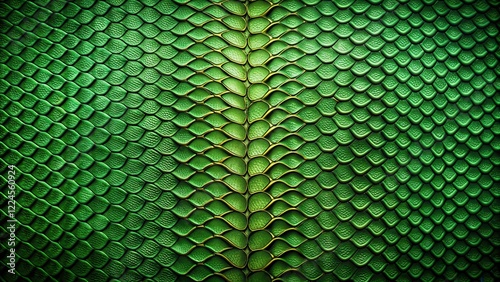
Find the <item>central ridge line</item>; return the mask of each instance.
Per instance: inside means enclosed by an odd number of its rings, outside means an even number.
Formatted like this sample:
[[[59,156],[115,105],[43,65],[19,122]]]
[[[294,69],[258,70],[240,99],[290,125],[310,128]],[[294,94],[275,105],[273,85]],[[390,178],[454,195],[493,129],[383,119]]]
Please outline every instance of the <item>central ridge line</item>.
[[[250,194],[249,193],[249,175],[248,170],[249,160],[248,150],[249,144],[248,131],[249,129],[248,112],[250,104],[250,100],[248,98],[248,93],[250,84],[248,76],[250,67],[248,60],[248,56],[250,51],[248,44],[249,34],[248,26],[249,22],[249,16],[248,12],[249,0],[245,0],[245,28],[244,33],[246,42],[244,52],[246,55],[246,61],[244,66],[246,74],[245,88],[246,94],[244,98],[245,102],[245,122],[244,127],[246,132],[244,141],[245,147],[245,154],[244,161],[246,165],[246,172],[244,177],[246,181],[246,192],[245,190],[246,208],[245,215],[247,222],[245,233],[247,241],[246,244],[245,251],[247,258],[245,266],[244,272],[247,278],[250,273],[248,263],[250,252],[248,241],[250,236],[249,221],[250,216],[250,212],[248,207]]]

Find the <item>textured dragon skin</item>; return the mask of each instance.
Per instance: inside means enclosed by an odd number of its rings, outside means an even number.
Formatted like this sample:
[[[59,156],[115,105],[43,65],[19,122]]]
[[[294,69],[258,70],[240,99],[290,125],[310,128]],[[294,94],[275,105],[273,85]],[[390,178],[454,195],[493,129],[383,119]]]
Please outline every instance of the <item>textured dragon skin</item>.
[[[103,1],[7,0],[0,3],[0,152],[2,281],[405,281],[499,281],[500,277],[500,6],[497,0],[468,1],[448,0],[269,0],[263,1],[209,0],[109,0]],[[7,274],[7,176],[8,165],[16,165],[17,275]]]

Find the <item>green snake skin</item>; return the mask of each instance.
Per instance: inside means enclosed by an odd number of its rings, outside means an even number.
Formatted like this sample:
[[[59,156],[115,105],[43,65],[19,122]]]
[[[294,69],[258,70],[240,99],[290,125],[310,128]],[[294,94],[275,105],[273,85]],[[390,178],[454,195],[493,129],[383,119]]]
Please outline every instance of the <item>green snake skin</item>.
[[[0,2],[0,167],[1,200],[0,253],[2,281],[162,281],[500,281],[500,3],[495,0],[282,0],[248,1],[226,0],[34,0],[8,0]],[[15,165],[16,275],[8,274],[8,170]]]

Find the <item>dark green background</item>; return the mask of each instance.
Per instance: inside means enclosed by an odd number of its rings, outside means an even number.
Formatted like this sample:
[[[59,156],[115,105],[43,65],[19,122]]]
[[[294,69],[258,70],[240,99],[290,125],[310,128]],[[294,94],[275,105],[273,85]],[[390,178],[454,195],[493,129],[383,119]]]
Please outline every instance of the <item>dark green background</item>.
[[[17,276],[10,276],[3,266],[1,280],[111,281],[338,281],[493,281],[500,280],[500,107],[500,60],[499,5],[498,1],[379,1],[349,0],[221,1],[119,0],[97,1],[7,1],[0,2],[0,129],[2,234],[6,232],[7,165],[17,166]],[[6,262],[7,240],[2,237],[2,267]]]

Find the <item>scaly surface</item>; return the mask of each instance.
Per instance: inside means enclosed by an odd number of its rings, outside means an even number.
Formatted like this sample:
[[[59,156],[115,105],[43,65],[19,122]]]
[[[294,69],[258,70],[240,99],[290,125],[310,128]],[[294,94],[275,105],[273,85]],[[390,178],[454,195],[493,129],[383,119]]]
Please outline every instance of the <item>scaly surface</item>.
[[[18,167],[18,222],[17,271],[21,277],[35,281],[42,277],[65,281],[84,278],[90,281],[142,281],[149,278],[158,281],[191,280],[244,281],[246,235],[245,164],[242,159],[245,155],[244,102],[246,74],[243,67],[246,62],[244,30],[246,26],[241,17],[247,11],[242,3],[232,1],[175,3],[170,1],[78,1],[72,3],[61,1],[7,1],[1,4],[1,98],[2,172],[8,164]]]
[[[499,200],[500,192],[499,93],[500,85],[498,3],[447,1],[256,1],[249,4],[249,73],[249,147],[249,216],[250,281],[339,281],[412,281],[497,280],[500,272],[493,266],[499,262]]]
[[[500,63],[499,3],[492,1],[382,1],[320,0],[199,1],[119,0],[97,1],[5,1],[0,4],[0,185],[5,187],[8,164],[17,166],[17,276],[1,275],[5,280],[110,281],[389,281],[499,280],[500,257]],[[1,192],[1,203],[6,203],[6,189]],[[2,249],[7,249],[6,240],[0,240]],[[2,223],[0,230],[5,234],[7,225]]]

